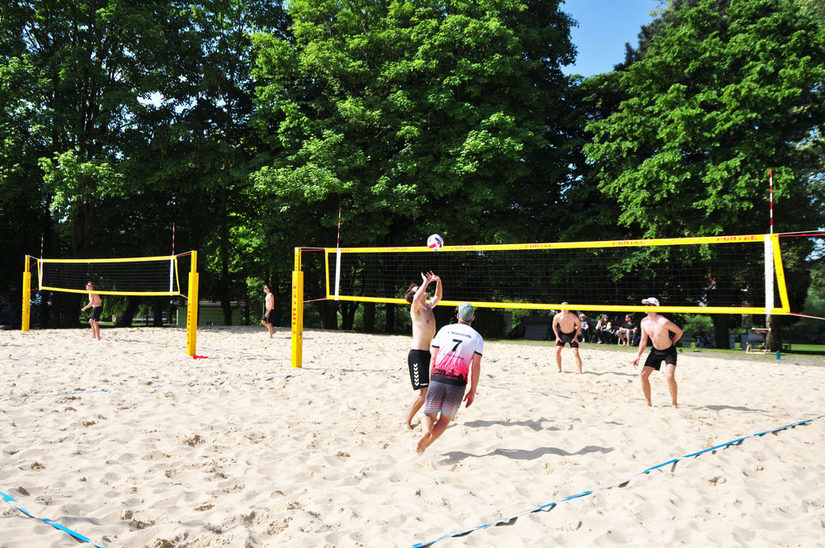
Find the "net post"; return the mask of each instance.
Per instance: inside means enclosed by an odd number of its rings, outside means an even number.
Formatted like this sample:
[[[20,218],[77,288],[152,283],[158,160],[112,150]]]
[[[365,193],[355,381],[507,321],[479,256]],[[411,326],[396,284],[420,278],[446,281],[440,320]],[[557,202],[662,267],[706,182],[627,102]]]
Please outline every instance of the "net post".
[[[23,279],[22,302],[21,329],[22,332],[28,332],[30,328],[30,309],[31,287],[30,257],[26,254],[25,261]]]
[[[764,288],[765,292],[765,306],[766,328],[770,320],[771,311],[774,306],[774,276],[773,253],[773,236],[767,233],[764,238],[764,266],[765,284]]]
[[[301,248],[296,246],[294,258],[295,263],[292,275],[292,304],[291,327],[291,366],[294,368],[302,368],[302,362],[303,315],[303,290],[304,274],[301,268]]]
[[[196,352],[197,324],[198,320],[198,288],[199,274],[197,271],[197,251],[191,251],[191,265],[188,282],[187,330],[187,355],[194,356]]]

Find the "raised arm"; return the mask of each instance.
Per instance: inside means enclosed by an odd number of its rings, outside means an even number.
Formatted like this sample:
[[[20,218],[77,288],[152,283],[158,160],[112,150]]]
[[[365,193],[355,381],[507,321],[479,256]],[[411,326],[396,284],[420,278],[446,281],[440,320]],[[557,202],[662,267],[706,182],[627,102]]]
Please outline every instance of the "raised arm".
[[[420,308],[424,302],[428,284],[429,284],[431,280],[429,274],[421,273],[422,281],[417,290],[413,298],[412,304],[412,308],[416,310]]]
[[[430,303],[433,308],[439,303],[442,298],[442,282],[440,277],[432,272],[429,272],[430,280],[436,282],[435,295],[430,299]]]

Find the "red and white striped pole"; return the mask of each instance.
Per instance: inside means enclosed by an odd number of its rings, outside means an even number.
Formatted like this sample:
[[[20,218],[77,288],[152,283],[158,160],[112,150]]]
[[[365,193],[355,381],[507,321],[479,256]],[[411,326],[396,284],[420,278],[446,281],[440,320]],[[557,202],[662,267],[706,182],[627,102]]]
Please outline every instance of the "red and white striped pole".
[[[770,234],[773,234],[774,217],[773,204],[773,172],[770,168],[769,177],[770,199]]]
[[[172,230],[172,255],[175,255],[175,224],[173,221]]]
[[[338,224],[337,231],[337,248],[341,247],[340,246],[340,241],[341,221],[341,207],[339,206]]]
[[[769,197],[770,219],[770,231],[771,239],[765,241],[765,297],[766,305],[765,326],[770,329],[771,321],[771,310],[774,305],[774,276],[773,253],[772,241],[773,229],[773,171],[771,167],[769,171]],[[766,349],[769,342],[767,338],[771,338],[770,331],[765,341]]]
[[[341,218],[341,208],[339,205],[338,227],[336,260],[335,285],[334,295],[337,302],[339,295],[340,279],[341,259],[340,240]]]

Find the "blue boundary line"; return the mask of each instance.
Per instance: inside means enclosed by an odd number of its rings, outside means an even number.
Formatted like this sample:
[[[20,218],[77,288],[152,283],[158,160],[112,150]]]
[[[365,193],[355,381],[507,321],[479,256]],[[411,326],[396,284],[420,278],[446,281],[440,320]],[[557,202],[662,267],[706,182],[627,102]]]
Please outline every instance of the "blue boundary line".
[[[34,515],[21,506],[17,505],[18,501],[4,492],[0,491],[0,498],[9,504],[27,517],[40,521],[58,530],[65,532],[80,542],[91,543],[97,548],[105,548],[105,547],[95,544],[87,537],[62,525],[47,518],[40,518]],[[113,390],[105,389],[96,390],[67,392],[43,395],[53,397],[83,394],[104,393],[111,393]],[[141,385],[147,388],[160,388],[172,386],[190,386],[205,383],[197,382],[191,382],[187,383],[179,383],[167,385]],[[277,378],[288,378],[293,376],[291,373],[284,375],[276,375],[251,378],[252,381],[263,380],[273,380]]]
[[[49,394],[43,394],[42,397],[56,397],[86,394],[101,393],[111,393],[114,389],[101,389],[97,390],[65,392]],[[191,382],[178,383],[174,383],[166,385],[140,385],[140,387],[147,389],[151,389],[186,386],[193,386],[207,383],[200,381],[189,381]],[[258,377],[247,379],[253,381],[264,380],[273,380],[277,378],[289,378],[293,376],[292,374],[288,374],[284,375],[277,375]],[[230,382],[227,384],[234,384],[234,382]]]
[[[0,492],[0,497],[2,499],[27,517],[40,521],[56,529],[64,532],[70,535],[78,541],[92,544],[97,548],[106,548],[103,546],[95,544],[87,537],[52,520],[47,518],[41,518],[36,516],[17,504],[18,501],[9,495],[1,491]]]
[[[552,510],[560,503],[583,497],[595,493],[591,489],[562,499],[559,503],[551,502],[534,509],[494,522],[481,525],[461,532],[444,535],[432,541],[413,544],[412,548],[427,548],[442,540],[466,536],[476,531],[495,526],[502,526],[513,525],[521,516],[542,511],[546,512]],[[813,418],[800,421],[777,428],[757,433],[737,439],[677,458],[672,459],[663,463],[650,467],[643,471],[634,475],[631,479],[639,476],[648,474],[652,471],[660,469],[670,465],[674,468],[681,459],[695,458],[703,454],[726,448],[735,445],[740,445],[745,439],[758,437],[803,425],[824,417],[824,414]],[[617,487],[624,487],[631,481],[629,479],[618,484]],[[601,487],[597,491],[612,489],[612,487]]]

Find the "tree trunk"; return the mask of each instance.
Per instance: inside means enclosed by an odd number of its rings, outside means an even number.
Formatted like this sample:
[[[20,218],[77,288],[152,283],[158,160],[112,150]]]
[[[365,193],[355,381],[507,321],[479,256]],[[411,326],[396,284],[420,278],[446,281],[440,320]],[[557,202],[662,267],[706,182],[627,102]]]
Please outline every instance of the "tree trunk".
[[[337,320],[337,313],[338,303],[333,301],[322,301],[320,307],[322,327],[325,329],[338,329]]]
[[[385,323],[385,333],[390,334],[394,333],[395,329],[395,304],[391,303],[387,303],[385,307],[386,312]]]
[[[53,292],[51,296],[53,318],[50,326],[61,328],[74,328],[80,326],[80,309],[83,307],[81,294]]]
[[[350,331],[353,329],[355,312],[356,312],[358,306],[358,302],[344,302],[341,307],[342,319],[342,324],[341,329]]]
[[[375,303],[369,302],[364,304],[363,320],[364,324],[363,328],[366,333],[375,333],[375,322],[376,308]]]
[[[782,318],[775,315],[770,316],[768,325],[769,329],[766,335],[765,344],[765,348],[773,352],[781,350],[782,336]]]
[[[115,324],[115,327],[131,327],[134,316],[141,302],[140,298],[133,296],[127,296],[127,300],[125,309],[123,313],[119,315]]]
[[[229,260],[228,256],[229,252],[228,229],[227,225],[226,188],[222,184],[220,193],[219,212],[219,241],[221,268],[221,272],[219,280],[219,291],[225,326],[232,326],[232,314],[230,297]]]
[[[162,327],[163,323],[163,310],[165,303],[165,297],[158,296],[152,299],[153,319],[153,327]]]
[[[726,314],[717,314],[712,316],[713,318],[714,328],[715,348],[727,349],[729,346],[730,316]]]

